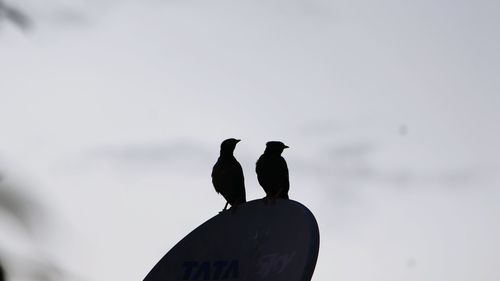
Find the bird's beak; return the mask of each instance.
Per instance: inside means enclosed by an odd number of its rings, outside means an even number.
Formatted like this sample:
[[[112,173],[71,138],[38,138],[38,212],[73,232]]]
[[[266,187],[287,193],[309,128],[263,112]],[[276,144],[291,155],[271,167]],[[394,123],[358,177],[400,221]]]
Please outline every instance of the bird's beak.
[[[240,139],[236,139],[236,143],[240,142],[241,140]]]
[[[284,148],[285,149],[289,148],[289,146],[285,145]]]

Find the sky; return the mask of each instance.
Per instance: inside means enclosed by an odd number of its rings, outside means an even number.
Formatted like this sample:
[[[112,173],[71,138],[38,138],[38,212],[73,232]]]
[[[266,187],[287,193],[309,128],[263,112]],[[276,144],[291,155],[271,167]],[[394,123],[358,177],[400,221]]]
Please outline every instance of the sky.
[[[495,281],[500,279],[500,177],[499,122],[500,84],[495,73],[500,73],[498,1],[353,1],[291,0],[252,1],[66,0],[18,0],[14,4],[31,18],[34,27],[24,32],[5,19],[0,21],[0,202],[20,202],[21,212],[0,211],[0,257],[12,280],[141,280],[158,260],[187,233],[219,212],[226,202],[212,190],[210,174],[222,140],[231,137],[242,139],[234,152],[244,169],[248,200],[265,196],[254,175],[255,162],[269,140],[279,140],[291,147],[283,153],[290,169],[290,197],[306,205],[317,217],[321,238],[320,253],[313,280],[358,280]]]

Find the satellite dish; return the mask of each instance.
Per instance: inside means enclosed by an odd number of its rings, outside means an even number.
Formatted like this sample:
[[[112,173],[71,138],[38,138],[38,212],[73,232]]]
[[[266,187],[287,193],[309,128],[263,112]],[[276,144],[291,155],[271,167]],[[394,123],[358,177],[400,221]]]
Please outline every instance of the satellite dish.
[[[260,199],[241,204],[234,212],[230,209],[219,214],[204,223],[189,234],[170,250],[153,268],[143,281],[203,280],[300,281],[310,281],[314,270],[319,250],[319,232],[317,223],[312,213],[304,205],[292,200],[279,199],[273,202]]]

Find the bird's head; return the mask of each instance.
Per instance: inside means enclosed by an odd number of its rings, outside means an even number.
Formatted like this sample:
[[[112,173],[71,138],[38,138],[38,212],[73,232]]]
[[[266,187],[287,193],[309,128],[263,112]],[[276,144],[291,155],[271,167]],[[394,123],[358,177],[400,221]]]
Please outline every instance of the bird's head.
[[[290,148],[282,142],[278,141],[270,141],[266,143],[266,152],[276,154],[281,154],[285,148]]]
[[[221,154],[232,154],[237,144],[237,143],[241,141],[240,139],[231,138],[224,140],[221,144]]]

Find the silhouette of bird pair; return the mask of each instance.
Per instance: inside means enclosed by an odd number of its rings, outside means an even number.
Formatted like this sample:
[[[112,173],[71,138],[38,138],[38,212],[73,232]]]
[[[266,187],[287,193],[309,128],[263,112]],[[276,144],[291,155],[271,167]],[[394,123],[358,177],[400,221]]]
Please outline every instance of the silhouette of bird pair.
[[[212,170],[212,182],[216,191],[222,195],[226,201],[223,211],[227,209],[229,203],[233,208],[242,203],[246,202],[246,197],[243,171],[241,166],[234,156],[234,150],[237,144],[240,140],[232,138],[224,140],[221,144],[220,155]],[[259,183],[263,188],[266,194],[265,198],[270,199],[283,198],[288,200],[289,182],[289,178],[287,165],[285,160],[281,155],[284,149],[289,147],[278,141],[270,141],[266,143],[266,148],[263,154],[261,155],[256,164],[256,171]]]

